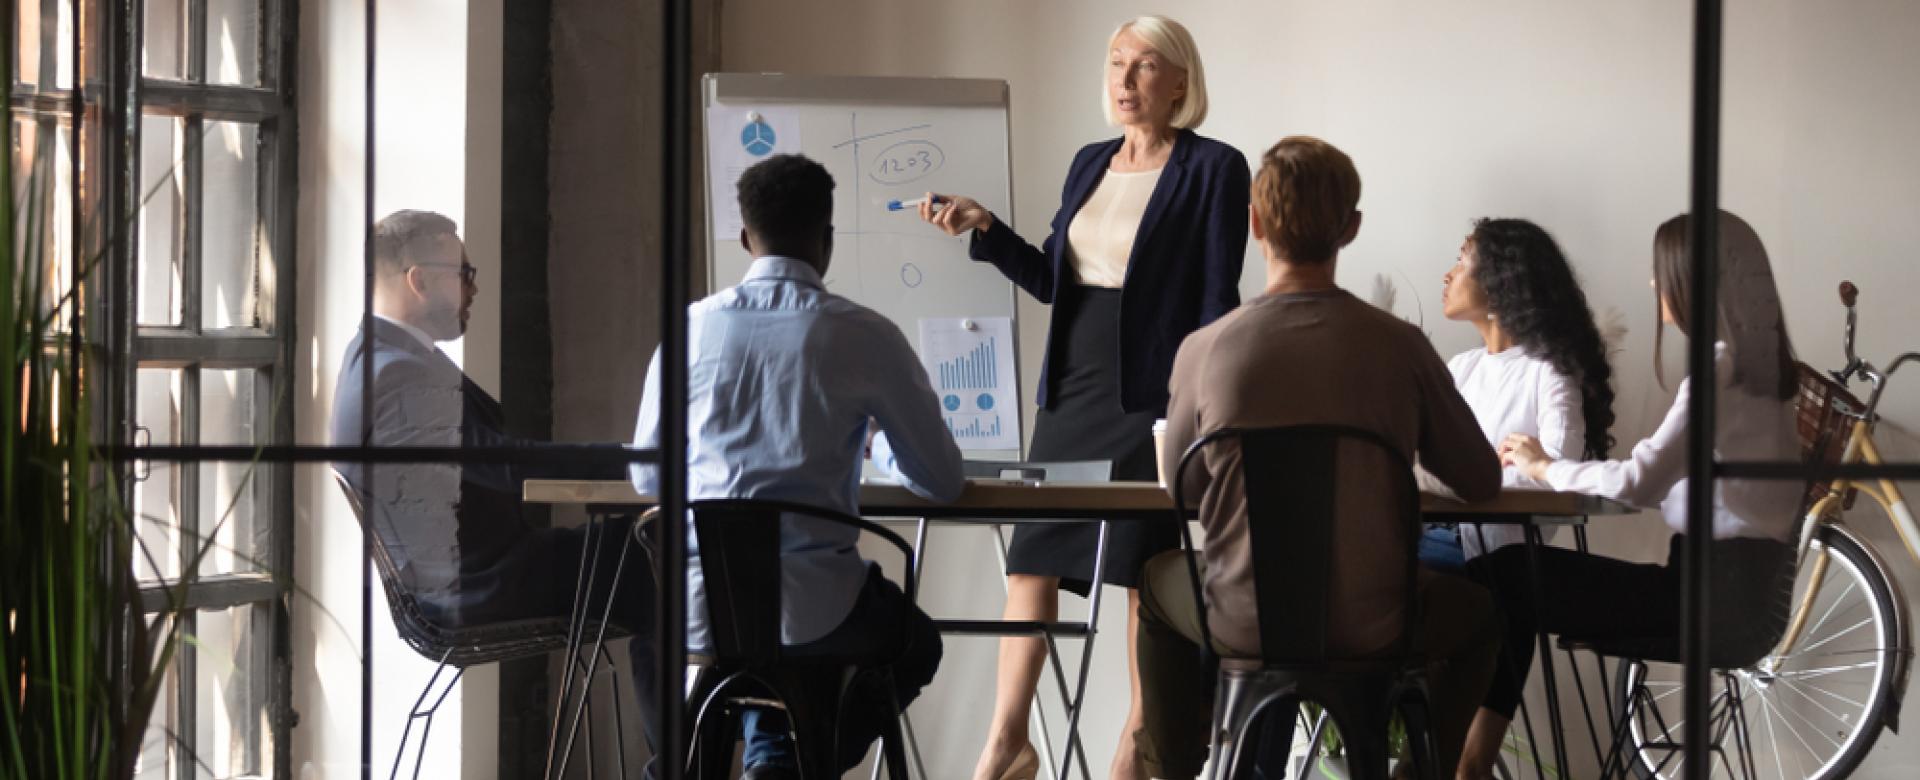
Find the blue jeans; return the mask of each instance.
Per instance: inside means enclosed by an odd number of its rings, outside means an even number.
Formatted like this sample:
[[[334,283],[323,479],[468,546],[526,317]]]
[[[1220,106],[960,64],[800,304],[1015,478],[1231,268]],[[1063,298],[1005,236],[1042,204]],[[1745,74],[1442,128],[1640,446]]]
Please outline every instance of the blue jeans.
[[[1449,526],[1429,526],[1419,540],[1417,553],[1419,562],[1434,571],[1446,574],[1463,574],[1466,567],[1463,548],[1456,528]]]
[[[900,708],[906,708],[932,679],[943,653],[941,637],[932,619],[908,600],[899,587],[882,576],[877,566],[870,566],[868,581],[848,617],[828,635],[814,642],[789,648],[788,654],[818,657],[881,658],[892,667],[895,692]],[[743,768],[766,764],[792,766],[796,765],[785,715],[779,711],[754,709],[742,714]],[[882,732],[888,718],[879,707],[856,701],[840,714],[841,745],[837,746],[842,772],[853,769]]]

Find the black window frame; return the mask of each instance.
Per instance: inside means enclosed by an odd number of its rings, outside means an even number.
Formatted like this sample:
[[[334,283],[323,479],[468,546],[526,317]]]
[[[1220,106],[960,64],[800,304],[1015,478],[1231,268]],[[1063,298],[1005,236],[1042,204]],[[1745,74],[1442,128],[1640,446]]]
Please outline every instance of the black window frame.
[[[198,446],[201,371],[253,369],[252,426],[260,446],[286,445],[294,440],[293,386],[297,377],[295,228],[298,197],[296,86],[298,0],[255,0],[257,80],[254,86],[206,83],[208,0],[143,0],[123,4],[125,30],[115,42],[131,97],[110,120],[125,128],[127,143],[121,175],[129,211],[118,216],[133,226],[143,205],[141,143],[145,117],[165,116],[180,122],[179,198],[175,205],[180,266],[180,322],[176,325],[141,325],[136,301],[144,247],[131,237],[118,243],[121,271],[114,274],[115,325],[125,329],[124,346],[115,357],[121,398],[136,399],[139,369],[180,369],[180,445]],[[270,777],[291,777],[291,729],[297,720],[293,705],[289,602],[294,589],[293,470],[290,463],[255,461],[250,486],[257,533],[244,548],[256,571],[202,576],[185,568],[190,545],[182,544],[185,616],[180,631],[193,635],[200,612],[250,608],[249,674],[266,715],[265,731],[245,747],[250,764]],[[201,143],[209,122],[239,122],[255,127],[254,307],[251,322],[218,330],[202,327],[201,218],[206,204]],[[143,72],[146,9],[155,2],[184,7],[183,79],[155,78]],[[219,517],[226,499],[202,494],[199,470],[216,466],[220,458],[176,460],[182,539],[195,540],[207,519]],[[171,669],[178,689],[169,713],[154,712],[156,722],[171,716],[181,728],[176,744],[194,747],[201,703],[196,700],[197,646],[183,641]],[[149,616],[167,607],[176,581],[141,581],[141,601]],[[171,777],[205,777],[192,750],[170,750]],[[123,446],[143,443],[133,404],[125,402]],[[148,464],[136,463],[129,478],[137,481],[151,470]]]

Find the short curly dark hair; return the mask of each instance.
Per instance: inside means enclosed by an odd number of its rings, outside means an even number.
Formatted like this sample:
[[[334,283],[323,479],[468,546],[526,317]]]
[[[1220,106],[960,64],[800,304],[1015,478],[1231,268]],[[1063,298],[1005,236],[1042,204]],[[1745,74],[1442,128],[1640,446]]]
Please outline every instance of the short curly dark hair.
[[[1489,308],[1502,330],[1530,355],[1548,362],[1555,371],[1579,384],[1585,428],[1584,460],[1606,459],[1615,441],[1609,430],[1616,419],[1612,406],[1615,397],[1605,347],[1586,298],[1565,255],[1545,229],[1525,219],[1477,219],[1469,240],[1475,261],[1473,278],[1485,291]]]
[[[831,225],[833,208],[832,194],[835,184],[831,174],[820,164],[802,155],[782,154],[770,157],[748,168],[737,181],[738,201],[743,222],[748,232],[767,245],[766,249],[780,249],[815,240]]]

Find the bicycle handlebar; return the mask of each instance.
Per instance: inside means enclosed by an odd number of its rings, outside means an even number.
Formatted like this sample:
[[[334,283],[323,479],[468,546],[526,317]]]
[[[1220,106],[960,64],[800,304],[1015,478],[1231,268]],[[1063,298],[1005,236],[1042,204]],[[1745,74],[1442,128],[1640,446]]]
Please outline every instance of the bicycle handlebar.
[[[1847,363],[1841,370],[1832,372],[1843,386],[1852,378],[1857,376],[1868,381],[1872,387],[1864,412],[1864,419],[1873,420],[1887,382],[1895,371],[1910,362],[1920,362],[1920,352],[1910,352],[1900,355],[1884,369],[1880,369],[1858,357],[1855,346],[1857,319],[1856,306],[1859,294],[1859,288],[1849,280],[1840,282],[1837,293],[1846,309],[1846,321],[1844,333],[1844,349]]]
[[[1910,362],[1920,362],[1920,352],[1909,352],[1901,355],[1894,360],[1892,364],[1881,372],[1882,378],[1890,377],[1901,365]]]

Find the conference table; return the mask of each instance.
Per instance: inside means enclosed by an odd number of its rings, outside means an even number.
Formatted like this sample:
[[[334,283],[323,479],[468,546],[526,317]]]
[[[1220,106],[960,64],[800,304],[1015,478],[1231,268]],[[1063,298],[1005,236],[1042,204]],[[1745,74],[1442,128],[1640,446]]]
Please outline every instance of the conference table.
[[[970,479],[957,500],[947,503],[932,502],[891,481],[864,480],[860,488],[860,511],[870,517],[1090,520],[1164,520],[1174,507],[1166,490],[1155,482],[1058,482],[1006,479]],[[1634,510],[1609,500],[1580,494],[1528,489],[1506,489],[1490,501],[1466,502],[1425,492],[1422,496],[1422,512],[1428,522],[1452,522],[1463,519],[1487,522],[1520,522],[1529,517],[1550,523],[1590,516],[1630,513]],[[522,497],[527,503],[584,505],[591,511],[629,511],[653,507],[654,498],[639,494],[627,480],[526,480]]]
[[[924,548],[929,522],[993,525],[1100,521],[1093,582],[1103,580],[1107,527],[1114,522],[1167,521],[1175,509],[1170,495],[1156,482],[1064,482],[1018,479],[970,479],[957,500],[943,504],[919,497],[895,482],[863,480],[859,493],[860,514],[872,518],[903,518],[917,521],[915,549]],[[972,635],[1040,635],[1047,641],[1049,654],[1069,721],[1055,778],[1068,777],[1075,754],[1079,753],[1082,777],[1088,777],[1088,765],[1078,738],[1078,725],[1085,696],[1094,635],[1098,632],[1100,587],[1089,596],[1089,619],[1083,622],[1058,622],[982,620],[937,620],[942,633]],[[1541,528],[1556,525],[1583,525],[1589,517],[1630,514],[1636,510],[1616,502],[1585,495],[1532,489],[1506,489],[1490,501],[1466,502],[1432,493],[1422,493],[1421,508],[1424,522],[1442,524],[1465,522],[1523,525],[1530,552],[1544,543]],[[522,500],[534,504],[583,506],[590,514],[631,514],[654,507],[655,497],[639,494],[629,481],[526,480]],[[1560,778],[1569,776],[1549,640],[1544,633],[1538,637],[1543,681],[1548,701],[1549,726]],[[1083,638],[1078,683],[1069,690],[1053,639],[1058,636]],[[1047,755],[1042,762],[1053,772],[1056,763]],[[1541,762],[1536,749],[1534,759],[1538,769]]]

